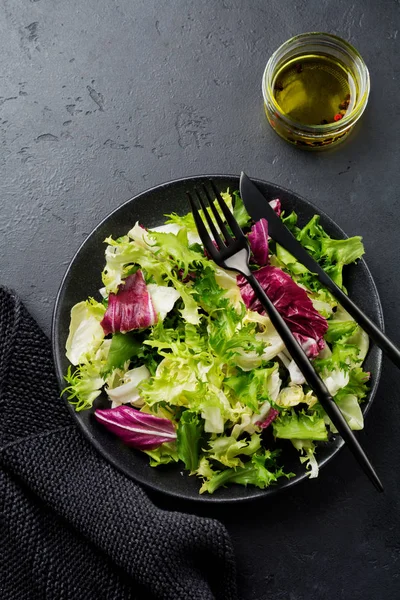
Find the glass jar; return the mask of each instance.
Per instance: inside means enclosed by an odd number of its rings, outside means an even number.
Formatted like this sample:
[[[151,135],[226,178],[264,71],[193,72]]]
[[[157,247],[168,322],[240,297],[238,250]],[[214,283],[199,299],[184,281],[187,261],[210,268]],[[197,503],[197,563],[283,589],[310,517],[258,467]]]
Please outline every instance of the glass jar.
[[[347,42],[336,36],[325,33],[305,33],[292,38],[279,47],[270,58],[265,69],[262,82],[262,89],[265,111],[270,124],[275,131],[288,142],[306,149],[319,150],[330,147],[344,139],[364,112],[368,99],[370,88],[369,72],[362,58],[355,48]],[[298,122],[283,112],[275,97],[274,92],[278,74],[286,64],[293,60],[309,55],[322,56],[332,60],[341,65],[347,74],[352,86],[352,100],[348,110],[343,115],[335,115],[335,121],[330,123],[313,125]]]

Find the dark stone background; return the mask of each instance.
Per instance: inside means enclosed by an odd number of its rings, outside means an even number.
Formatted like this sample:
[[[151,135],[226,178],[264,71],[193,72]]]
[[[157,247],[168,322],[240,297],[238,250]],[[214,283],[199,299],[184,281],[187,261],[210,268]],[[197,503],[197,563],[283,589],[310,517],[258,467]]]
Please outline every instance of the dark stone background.
[[[0,7],[0,173],[1,177],[0,262],[1,283],[13,287],[48,334],[55,295],[71,256],[98,221],[131,196],[154,185],[177,177],[205,173],[237,173],[244,168],[249,174],[291,188],[328,212],[348,234],[363,235],[367,259],[381,296],[388,334],[400,343],[400,282],[398,276],[399,176],[399,1],[286,0],[113,0],[2,0]],[[399,436],[399,373],[386,359],[378,394],[360,438],[384,483],[386,494],[378,495],[360,471],[346,449],[315,479],[269,501],[218,510],[178,504],[160,497],[155,500],[162,505],[215,516],[223,520],[235,541],[242,598],[292,600],[320,599],[384,600],[400,597]],[[368,108],[357,130],[339,150],[319,154],[305,153],[282,142],[269,128],[262,109],[261,78],[265,64],[273,50],[290,36],[307,31],[328,31],[345,37],[361,52],[370,69],[372,90]]]

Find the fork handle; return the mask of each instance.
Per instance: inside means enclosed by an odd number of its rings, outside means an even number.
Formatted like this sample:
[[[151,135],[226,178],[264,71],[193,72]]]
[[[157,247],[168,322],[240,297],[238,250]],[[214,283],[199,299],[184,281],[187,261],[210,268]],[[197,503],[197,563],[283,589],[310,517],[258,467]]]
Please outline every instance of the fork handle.
[[[252,287],[258,299],[265,309],[271,321],[307,382],[317,397],[327,414],[345,442],[346,442],[361,467],[379,491],[383,491],[383,486],[365,453],[327,388],[325,384],[315,370],[301,346],[294,337],[286,323],[253,274],[245,274],[245,276],[248,282]]]

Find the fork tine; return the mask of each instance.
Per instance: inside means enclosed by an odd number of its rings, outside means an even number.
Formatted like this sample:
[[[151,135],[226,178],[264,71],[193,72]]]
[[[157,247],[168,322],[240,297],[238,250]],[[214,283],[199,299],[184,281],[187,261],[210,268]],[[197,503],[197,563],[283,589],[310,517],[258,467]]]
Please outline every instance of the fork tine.
[[[220,215],[215,205],[213,200],[212,200],[208,191],[207,187],[203,184],[202,186],[213,214],[222,234],[225,238],[228,243],[234,240],[233,239],[227,228],[222,220]]]
[[[213,181],[210,179],[210,184],[216,197],[227,222],[236,238],[244,237],[243,231],[241,229],[236,220],[223,199],[220,193],[217,189]]]
[[[213,222],[205,204],[198,190],[196,188],[195,191],[196,195],[208,224],[216,243],[221,250],[225,245],[218,231]]]
[[[211,257],[214,259],[216,255],[216,249],[213,244],[210,236],[199,213],[198,209],[190,193],[186,192],[191,208],[193,216],[201,241]]]

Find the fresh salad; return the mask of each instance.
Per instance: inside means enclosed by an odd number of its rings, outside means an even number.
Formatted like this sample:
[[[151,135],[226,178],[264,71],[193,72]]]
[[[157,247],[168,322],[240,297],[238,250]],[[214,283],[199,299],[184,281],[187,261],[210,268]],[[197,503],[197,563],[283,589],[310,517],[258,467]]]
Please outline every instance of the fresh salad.
[[[190,212],[184,216],[168,214],[165,225],[150,230],[137,222],[123,238],[106,238],[105,263],[98,299],[88,298],[72,307],[66,355],[71,364],[66,375],[68,399],[78,411],[89,409],[102,392],[109,398],[109,408],[95,408],[94,415],[99,423],[128,445],[147,454],[152,467],[176,462],[190,474],[199,477],[200,493],[214,493],[218,488],[232,483],[266,488],[282,477],[292,477],[280,460],[280,447],[293,444],[310,477],[317,477],[316,442],[325,442],[336,430],[302,375],[245,279],[219,267],[208,257],[201,244],[193,218]],[[251,249],[251,269],[313,363],[353,430],[363,429],[363,419],[360,404],[367,394],[370,374],[361,368],[369,346],[368,337],[317,278],[268,235],[268,222],[264,219],[254,223],[247,214],[238,191],[222,194],[248,238]],[[278,199],[269,203],[299,241],[343,290],[343,267],[359,259],[364,251],[361,237],[334,240],[324,231],[316,214],[302,229],[298,226],[296,213],[285,214]]]

